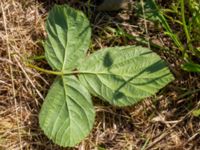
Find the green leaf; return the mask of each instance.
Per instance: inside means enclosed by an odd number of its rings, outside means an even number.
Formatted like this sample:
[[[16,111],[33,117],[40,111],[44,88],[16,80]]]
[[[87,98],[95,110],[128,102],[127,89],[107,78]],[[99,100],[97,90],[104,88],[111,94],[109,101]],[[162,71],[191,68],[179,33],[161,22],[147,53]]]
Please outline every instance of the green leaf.
[[[193,72],[200,73],[200,64],[195,63],[191,62],[187,62],[189,63],[186,63],[181,66],[183,70],[190,72]]]
[[[86,53],[90,43],[91,34],[91,30],[89,22],[86,16],[81,12],[70,7],[66,5],[63,6],[55,5],[51,11],[49,13],[48,18],[46,24],[46,29],[48,36],[48,37],[44,43],[45,55],[48,62],[53,69],[58,71],[71,70],[75,68],[78,64],[80,62],[80,58],[84,57]]]
[[[62,6],[56,5],[50,12],[47,21],[46,26],[48,37],[44,43],[45,53],[45,57],[52,68],[58,71],[50,71],[43,69],[39,69],[39,70],[53,73],[59,75],[54,82],[46,97],[41,109],[39,116],[39,123],[44,133],[58,145],[66,147],[71,147],[77,144],[87,136],[92,128],[94,122],[95,114],[90,95],[88,91],[108,101],[112,104],[120,106],[124,106],[134,104],[144,98],[154,94],[161,88],[173,80],[173,76],[160,57],[147,48],[131,46],[123,47],[107,48],[99,51],[87,58],[84,58],[90,42],[91,30],[87,19],[84,14],[66,5]],[[79,81],[74,75],[75,73],[79,78]]]
[[[91,93],[107,101],[112,104],[120,106],[124,106],[134,104],[138,102],[142,99],[154,94],[174,79],[173,75],[170,72],[166,65],[157,54],[146,48],[131,46],[124,47],[120,47],[106,48],[99,51],[86,58],[78,69],[81,73],[79,76],[80,81],[86,86]]]
[[[79,82],[75,77],[71,76],[64,76],[62,77],[58,77],[54,82],[50,89],[46,98],[42,106],[41,111],[39,115],[39,120],[40,126],[43,130],[45,134],[57,144],[64,146],[74,146],[86,137],[89,133],[92,128],[94,120],[95,112],[91,100],[91,98],[88,92]]]

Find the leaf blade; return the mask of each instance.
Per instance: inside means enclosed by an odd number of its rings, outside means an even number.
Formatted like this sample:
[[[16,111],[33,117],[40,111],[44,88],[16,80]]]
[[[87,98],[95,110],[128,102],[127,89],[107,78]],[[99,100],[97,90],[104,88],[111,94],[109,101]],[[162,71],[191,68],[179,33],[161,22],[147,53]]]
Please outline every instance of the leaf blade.
[[[84,87],[80,85],[79,81],[73,76],[66,76],[62,77],[58,77],[54,82],[50,89],[46,98],[42,106],[39,116],[39,120],[40,126],[46,135],[55,142],[55,143],[65,147],[67,146],[71,147],[74,146],[86,137],[89,133],[92,128],[94,120],[95,112],[91,100],[91,98],[88,92]]]
[[[84,57],[86,53],[90,43],[91,34],[91,30],[89,22],[86,16],[81,12],[70,7],[66,5],[61,6],[57,5],[55,5],[49,13],[48,18],[46,24],[46,29],[48,36],[44,43],[43,43],[45,51],[45,56],[47,60],[51,67],[55,70],[61,71],[68,70],[73,70],[77,66],[80,61],[82,57]]]
[[[91,55],[91,56],[84,60],[84,63],[78,68],[80,72],[84,72],[79,75],[80,80],[91,93],[107,101],[112,104],[119,106],[125,106],[137,103],[142,99],[152,95],[156,93],[160,89],[173,80],[173,76],[170,72],[165,63],[161,60],[159,56],[150,50],[146,48],[131,46],[126,46],[123,47],[106,48],[95,53]]]

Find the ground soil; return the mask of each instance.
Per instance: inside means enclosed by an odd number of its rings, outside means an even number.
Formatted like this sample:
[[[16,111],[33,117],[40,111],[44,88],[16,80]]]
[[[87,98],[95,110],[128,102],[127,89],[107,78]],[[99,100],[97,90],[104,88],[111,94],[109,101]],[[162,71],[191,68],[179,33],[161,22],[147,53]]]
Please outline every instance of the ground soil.
[[[54,77],[55,76],[42,73],[28,67],[25,64],[26,59],[38,55],[43,55],[44,51],[41,42],[46,37],[45,28],[45,22],[48,12],[55,3],[66,3],[75,8],[83,10],[86,14],[91,22],[93,31],[92,44],[88,53],[91,53],[103,47],[125,45],[134,45],[132,44],[147,46],[126,35],[119,29],[123,29],[127,34],[139,37],[143,37],[160,46],[160,49],[150,45],[152,49],[162,57],[167,63],[176,79],[154,96],[146,99],[142,102],[136,105],[124,108],[116,108],[94,97],[93,99],[96,111],[96,119],[94,127],[90,135],[76,147],[71,149],[90,150],[94,149],[99,150],[138,150],[143,149],[176,150],[182,150],[187,149],[196,150],[200,149],[200,118],[194,116],[191,112],[199,106],[199,93],[195,90],[200,88],[200,80],[198,74],[188,73],[181,70],[180,66],[182,62],[178,51],[168,37],[164,35],[162,30],[146,20],[137,17],[135,10],[124,10],[117,12],[97,12],[95,6],[76,0],[62,1],[38,0],[1,0],[0,3],[0,150],[16,150],[20,149],[41,150],[46,150],[50,149],[55,150],[69,149],[60,147],[51,142],[43,133],[38,124],[38,115],[41,105]],[[45,60],[32,61],[32,63],[46,69],[50,69]],[[167,47],[171,50],[166,50],[161,47]],[[113,29],[119,30],[115,31]]]

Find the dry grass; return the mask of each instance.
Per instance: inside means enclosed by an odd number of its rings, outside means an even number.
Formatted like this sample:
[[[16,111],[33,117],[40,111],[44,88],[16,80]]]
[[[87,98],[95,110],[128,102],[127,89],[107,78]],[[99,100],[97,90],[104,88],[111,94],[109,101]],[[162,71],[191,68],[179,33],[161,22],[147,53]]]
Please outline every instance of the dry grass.
[[[51,84],[53,76],[42,74],[25,66],[24,62],[28,57],[42,54],[43,50],[40,42],[45,36],[44,22],[48,11],[53,4],[48,1],[44,5],[42,1],[28,0],[1,0],[0,3],[0,149],[5,150],[31,149],[36,150],[46,150],[50,149],[54,150],[63,149],[49,141],[43,134],[38,125],[38,114],[44,98]],[[149,149],[161,149],[166,150],[173,149],[189,149],[196,150],[200,149],[200,119],[191,115],[191,111],[195,108],[199,106],[199,93],[191,92],[195,89],[200,88],[200,83],[199,76],[195,74],[189,74],[180,70],[180,61],[176,54],[169,53],[156,50],[169,64],[175,74],[176,80],[154,97],[147,99],[138,105],[121,109],[113,107],[102,102],[95,98],[94,99],[95,106],[97,113],[95,125],[92,132],[88,138],[78,145],[75,149],[85,150],[96,149],[122,150],[126,149],[130,150]],[[122,12],[119,14],[109,13],[100,13],[91,14],[91,10],[86,4],[71,0],[66,2],[74,7],[84,10],[91,20],[93,29],[93,45],[91,45],[90,52],[92,52],[98,48],[107,46],[135,44],[135,40],[131,40],[122,34],[113,33],[110,28],[120,27],[126,30],[129,34],[136,35],[143,35],[145,32],[143,21],[135,22],[130,20],[135,16],[129,12]],[[149,30],[150,39],[163,39],[156,41],[170,46],[171,42],[166,38],[152,30]],[[48,69],[45,61],[36,61],[35,64]]]

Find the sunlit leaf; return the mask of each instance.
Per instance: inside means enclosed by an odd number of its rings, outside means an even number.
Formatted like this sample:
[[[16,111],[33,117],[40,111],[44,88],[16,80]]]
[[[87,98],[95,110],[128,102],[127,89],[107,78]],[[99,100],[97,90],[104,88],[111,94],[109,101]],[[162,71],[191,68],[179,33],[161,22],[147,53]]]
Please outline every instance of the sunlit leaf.
[[[62,6],[57,5],[53,7],[54,8],[50,11],[46,24],[46,30],[48,34],[48,37],[44,43],[45,53],[46,59],[53,69],[58,70],[70,70],[77,66],[79,62],[80,58],[84,57],[88,49],[90,42],[91,34],[91,30],[88,19],[87,18],[83,13],[70,7],[66,5]]]
[[[95,116],[94,108],[92,104],[90,95],[88,91],[101,98],[115,105],[122,106],[130,105],[140,101],[144,98],[154,94],[171,81],[173,80],[173,76],[170,72],[166,65],[157,54],[146,48],[131,46],[110,48],[102,49],[88,57],[85,56],[89,45],[91,32],[88,20],[83,13],[65,5],[61,6],[56,5],[50,12],[47,20],[46,27],[48,36],[44,44],[46,58],[51,67],[55,70],[57,75],[60,75],[54,82],[46,97],[39,116],[39,120],[40,126],[46,135],[57,144],[66,147],[71,147],[76,145],[87,136],[92,128]]]
[[[91,98],[88,92],[80,83],[75,77],[71,76],[64,76],[62,77],[58,77],[54,82],[50,89],[46,98],[42,106],[41,111],[39,117],[39,122],[41,127],[46,135],[56,143],[62,146],[74,146],[87,136],[92,128],[95,114],[93,106],[91,100]]]
[[[114,105],[123,106],[134,104],[149,96],[153,95],[170,82],[174,79],[170,71],[166,65],[157,54],[146,48],[131,46],[125,47],[116,47],[103,49],[86,58],[79,68],[79,72],[86,72],[80,74],[79,77],[80,81],[88,88],[90,92]]]

